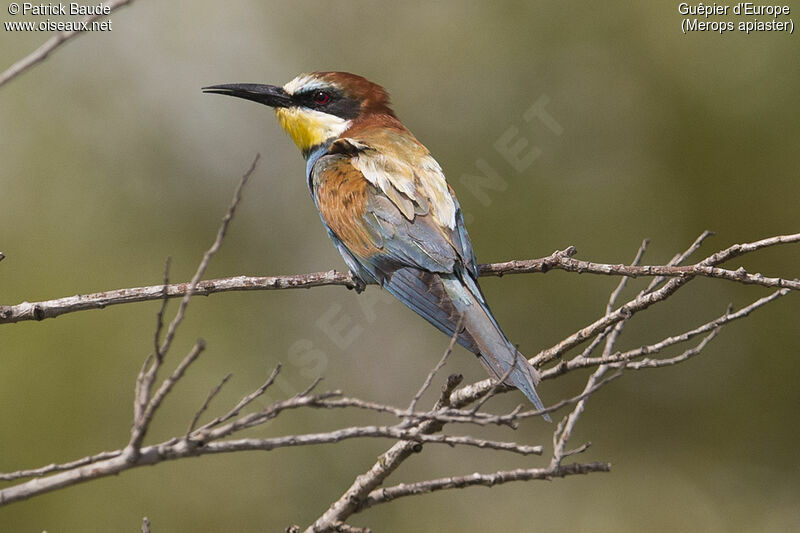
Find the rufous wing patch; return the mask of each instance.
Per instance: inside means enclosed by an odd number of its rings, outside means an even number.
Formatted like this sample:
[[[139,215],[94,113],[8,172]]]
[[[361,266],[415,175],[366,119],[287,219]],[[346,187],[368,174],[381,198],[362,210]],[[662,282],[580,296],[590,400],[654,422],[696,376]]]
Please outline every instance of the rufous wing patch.
[[[382,246],[382,238],[373,231],[364,223],[364,219],[371,186],[360,172],[343,158],[326,166],[317,179],[315,196],[318,208],[328,226],[351,252],[363,258],[370,257],[379,252]]]

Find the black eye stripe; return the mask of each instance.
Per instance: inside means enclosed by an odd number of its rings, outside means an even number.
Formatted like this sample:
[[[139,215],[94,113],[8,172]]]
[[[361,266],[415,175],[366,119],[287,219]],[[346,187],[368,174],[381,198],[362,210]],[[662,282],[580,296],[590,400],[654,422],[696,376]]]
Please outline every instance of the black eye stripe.
[[[301,92],[295,95],[295,99],[296,98],[303,102],[315,102],[317,95],[322,94],[327,94],[329,97],[329,101],[337,100],[342,97],[341,93],[335,90],[327,88],[317,88],[310,90]]]
[[[296,93],[292,98],[298,105],[329,114],[348,120],[355,118],[359,113],[360,103],[353,99],[348,97],[334,87],[318,87]],[[317,97],[321,93],[328,96],[327,100],[323,99],[318,100]]]

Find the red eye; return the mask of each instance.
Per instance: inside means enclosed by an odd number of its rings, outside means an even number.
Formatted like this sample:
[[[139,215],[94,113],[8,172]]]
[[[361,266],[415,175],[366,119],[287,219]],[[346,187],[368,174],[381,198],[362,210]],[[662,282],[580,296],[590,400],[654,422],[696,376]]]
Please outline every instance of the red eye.
[[[330,99],[330,95],[324,91],[318,91],[314,93],[313,98],[314,102],[319,105],[323,105],[328,103]]]

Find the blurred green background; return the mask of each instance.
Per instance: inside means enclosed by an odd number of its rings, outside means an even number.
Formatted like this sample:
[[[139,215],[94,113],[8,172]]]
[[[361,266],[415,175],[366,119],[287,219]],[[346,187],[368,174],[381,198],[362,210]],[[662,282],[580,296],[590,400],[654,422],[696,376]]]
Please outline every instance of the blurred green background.
[[[166,257],[173,257],[172,279],[187,280],[212,239],[238,178],[258,151],[263,155],[228,237],[206,277],[297,273],[345,267],[321,227],[304,182],[304,163],[267,108],[199,92],[203,85],[236,82],[284,83],[301,71],[346,69],[381,83],[392,93],[398,115],[439,160],[458,194],[480,262],[539,257],[574,244],[583,260],[629,262],[643,238],[652,239],[645,263],[663,264],[707,228],[718,233],[702,251],[799,230],[799,38],[786,34],[681,34],[677,2],[402,2],[158,2],[140,0],[111,16],[113,32],[82,35],[0,90],[0,246],[0,304],[159,283]],[[794,294],[724,329],[700,357],[676,367],[630,373],[593,397],[572,441],[594,443],[582,459],[611,461],[613,473],[407,498],[369,511],[350,520],[378,531],[787,531],[800,529],[800,468],[796,453],[800,367],[800,299]],[[446,338],[374,287],[359,297],[339,287],[310,290],[224,294],[194,301],[170,359],[173,363],[201,336],[209,347],[157,416],[148,443],[181,433],[211,387],[230,371],[235,376],[211,408],[216,414],[259,385],[278,361],[285,363],[281,379],[261,405],[303,389],[317,374],[326,376],[322,387],[404,406],[448,343]],[[135,531],[146,514],[157,531],[273,531],[313,521],[390,442],[370,441],[209,457],[164,464],[44,495],[0,510],[2,531]],[[143,303],[0,327],[0,471],[32,468],[124,446],[129,433],[134,376],[151,348],[157,303]],[[599,316],[617,279],[557,272],[481,281],[505,333],[528,354],[549,346]],[[675,334],[769,293],[764,289],[703,278],[631,322],[619,345],[627,349]],[[542,459],[430,446],[391,477],[392,483],[545,463]],[[384,420],[359,414],[298,412],[251,433],[262,437]],[[726,266],[799,278],[800,246],[774,248]],[[0,38],[2,69],[43,43],[48,34],[2,32]],[[506,134],[541,154],[518,172],[493,145]],[[553,426],[535,420],[515,434],[502,431],[494,437],[549,445]],[[541,385],[546,404],[579,393],[585,373]],[[503,179],[502,189],[475,196],[466,181],[488,163]],[[481,380],[484,370],[461,348],[445,370]],[[542,97],[561,134],[522,115]],[[519,394],[494,401],[498,409],[523,401]],[[2,20],[43,20],[39,17],[10,17],[3,3]],[[325,333],[339,319],[343,338]]]

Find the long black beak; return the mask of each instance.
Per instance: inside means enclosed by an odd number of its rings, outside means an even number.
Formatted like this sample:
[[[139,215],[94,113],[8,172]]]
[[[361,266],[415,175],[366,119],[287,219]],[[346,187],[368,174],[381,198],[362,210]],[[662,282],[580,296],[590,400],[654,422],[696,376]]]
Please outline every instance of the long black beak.
[[[258,84],[243,83],[239,84],[227,84],[210,86],[202,88],[203,92],[207,93],[227,95],[257,102],[276,108],[281,107],[290,107],[293,103],[290,96],[280,87],[270,85]]]

